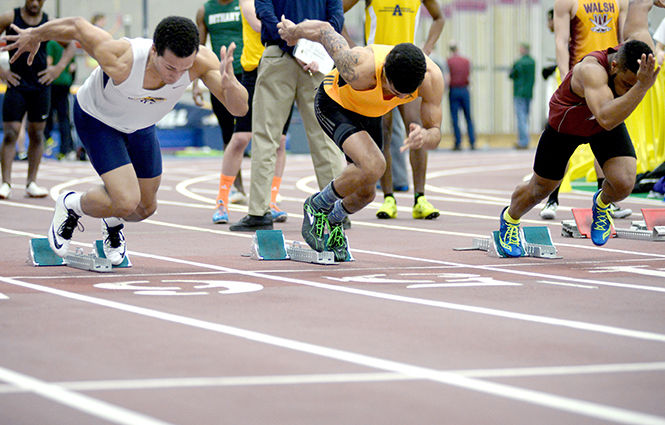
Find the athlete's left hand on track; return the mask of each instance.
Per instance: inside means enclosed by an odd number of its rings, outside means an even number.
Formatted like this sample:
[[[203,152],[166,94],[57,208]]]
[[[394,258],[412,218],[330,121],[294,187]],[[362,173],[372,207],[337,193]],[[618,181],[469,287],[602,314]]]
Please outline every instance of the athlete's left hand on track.
[[[23,52],[30,52],[26,63],[31,66],[39,48],[40,42],[32,34],[33,30],[32,28],[24,29],[19,28],[15,24],[11,24],[11,28],[16,31],[17,35],[7,35],[1,39],[7,42],[7,45],[0,48],[1,51],[17,50],[10,60],[10,63],[14,63]]]
[[[287,19],[282,14],[281,21],[277,25],[279,35],[282,39],[286,41],[289,46],[294,46],[298,40],[295,36],[295,30],[296,24],[291,21]]]
[[[419,124],[411,123],[409,127],[409,132],[408,136],[405,140],[403,145],[400,149],[400,152],[404,152],[408,149],[421,149],[424,144],[424,130]]]

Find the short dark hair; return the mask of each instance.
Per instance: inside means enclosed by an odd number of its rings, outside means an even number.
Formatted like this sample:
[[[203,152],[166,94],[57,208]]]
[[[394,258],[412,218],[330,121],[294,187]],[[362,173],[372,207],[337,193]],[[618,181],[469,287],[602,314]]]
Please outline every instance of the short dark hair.
[[[198,51],[200,41],[198,29],[194,22],[187,18],[176,16],[171,16],[163,19],[157,26],[154,33],[153,40],[158,55],[162,56],[164,52],[167,48],[171,51],[178,57],[184,58],[189,56]]]
[[[423,82],[427,66],[425,56],[421,49],[411,43],[402,43],[393,47],[386,57],[384,66],[387,79],[399,93],[406,94],[414,92]]]
[[[547,12],[548,19],[553,19],[554,15],[554,11],[553,9],[549,9]]]
[[[634,73],[637,73],[639,66],[638,60],[641,59],[642,54],[648,55],[653,53],[652,49],[644,42],[637,40],[632,40],[622,44],[618,51],[616,58],[617,64],[620,70],[628,70]]]

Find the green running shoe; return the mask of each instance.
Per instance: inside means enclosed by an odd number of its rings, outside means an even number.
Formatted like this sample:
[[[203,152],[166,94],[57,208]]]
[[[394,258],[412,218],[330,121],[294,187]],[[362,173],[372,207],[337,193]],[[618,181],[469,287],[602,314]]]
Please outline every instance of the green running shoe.
[[[335,256],[335,261],[340,262],[346,261],[348,256],[348,242],[343,229],[343,223],[334,223],[336,224],[329,223],[331,229],[330,232],[327,243],[327,249],[333,252]]]
[[[325,239],[325,230],[328,223],[327,214],[322,211],[317,210],[311,203],[312,200],[318,193],[307,198],[303,207],[304,214],[301,232],[306,243],[313,249],[318,252],[324,251],[326,246]]]

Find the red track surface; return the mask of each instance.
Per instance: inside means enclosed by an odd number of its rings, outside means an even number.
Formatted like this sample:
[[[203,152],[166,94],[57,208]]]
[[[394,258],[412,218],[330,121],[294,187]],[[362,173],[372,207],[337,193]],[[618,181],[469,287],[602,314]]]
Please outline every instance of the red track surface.
[[[556,222],[542,222],[535,209],[522,222],[527,225],[549,225],[563,259],[496,259],[478,251],[458,252],[451,248],[469,246],[473,237],[485,237],[498,226],[498,215],[514,187],[530,170],[533,152],[494,151],[467,153],[432,153],[430,159],[427,198],[443,212],[437,221],[411,220],[412,194],[398,194],[399,217],[385,222],[374,218],[378,202],[352,216],[353,228],[347,232],[356,261],[330,267],[287,261],[258,261],[242,256],[250,251],[251,234],[228,232],[228,225],[210,224],[220,159],[166,159],[158,213],[143,223],[127,225],[125,233],[134,267],[103,275],[65,267],[33,267],[26,264],[29,238],[44,236],[51,220],[53,199],[36,200],[23,198],[24,163],[15,163],[13,198],[0,204],[0,423],[5,424],[369,424],[665,424],[665,243],[613,239],[600,249],[587,240],[561,238],[559,219],[571,219],[570,207],[589,207],[590,193],[563,194]],[[290,214],[287,223],[274,225],[290,240],[301,240],[302,201],[315,187],[310,158],[290,155],[282,189],[281,207]],[[45,162],[40,173],[40,182],[58,190],[85,188],[97,181],[89,164]],[[73,236],[86,249],[99,235],[99,221],[85,217],[86,231]],[[662,203],[631,199],[622,203],[637,212],[630,219],[615,221],[617,228],[628,228],[641,207],[665,207]],[[244,206],[231,209],[231,221],[242,218]]]

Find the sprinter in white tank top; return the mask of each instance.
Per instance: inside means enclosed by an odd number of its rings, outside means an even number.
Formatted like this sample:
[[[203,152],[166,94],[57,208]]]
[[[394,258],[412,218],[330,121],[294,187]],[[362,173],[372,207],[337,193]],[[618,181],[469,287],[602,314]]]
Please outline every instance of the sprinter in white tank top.
[[[113,39],[109,33],[79,17],[52,20],[38,27],[23,30],[16,28],[18,35],[4,38],[14,42],[2,50],[16,49],[15,59],[25,52],[29,54],[28,63],[32,62],[41,42],[53,39],[61,41],[75,40],[100,64],[81,87],[75,108],[77,131],[103,183],[84,192],[64,192],[58,198],[49,234],[50,247],[60,256],[65,256],[78,220],[83,214],[102,219],[102,229],[105,255],[116,265],[124,262],[125,246],[122,221],[141,221],[154,213],[157,206],[156,195],[161,179],[161,157],[153,126],[171,110],[191,81],[201,79],[215,97],[235,116],[244,116],[248,110],[247,91],[234,76],[232,63],[235,44],[222,48],[220,53],[221,63],[210,49],[200,44],[197,26],[189,18],[169,17],[162,20],[156,29],[153,39]]]

